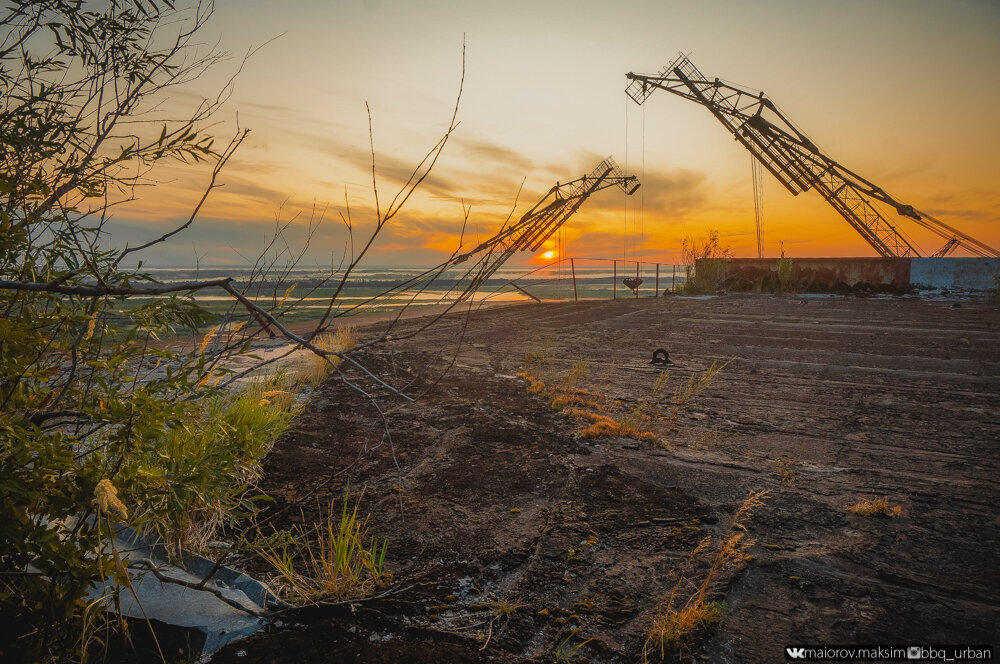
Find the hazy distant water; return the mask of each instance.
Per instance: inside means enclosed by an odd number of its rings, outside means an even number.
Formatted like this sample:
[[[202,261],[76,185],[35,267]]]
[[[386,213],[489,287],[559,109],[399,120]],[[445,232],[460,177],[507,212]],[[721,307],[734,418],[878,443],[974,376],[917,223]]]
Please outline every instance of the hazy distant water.
[[[578,279],[611,278],[615,270],[611,261],[588,263],[582,258],[572,270],[568,261],[557,265],[532,267],[522,266],[502,266],[492,276],[490,281],[532,280],[569,279],[574,268]],[[237,266],[179,266],[143,269],[160,281],[172,282],[225,277],[244,278],[250,274],[250,268]],[[353,284],[376,281],[381,282],[401,282],[418,275],[429,269],[424,267],[374,266],[354,269],[348,283]],[[317,267],[300,267],[289,271],[284,275],[287,282],[333,277],[338,282],[341,273]],[[617,272],[619,277],[635,275],[635,262],[618,261]],[[675,267],[677,274],[683,274],[685,266],[660,265],[661,280],[670,276]],[[464,269],[449,269],[441,275],[441,279],[457,279],[466,273]],[[655,273],[655,267],[650,264],[641,264],[640,274],[643,279]]]
[[[609,261],[589,261],[576,260],[574,270],[568,262],[537,267],[507,266],[499,268],[472,298],[476,301],[509,302],[531,301],[529,297],[513,286],[512,282],[542,300],[607,299],[615,296],[615,266]],[[334,308],[335,313],[341,315],[377,310],[392,310],[404,306],[421,306],[453,301],[463,289],[467,268],[447,270],[420,292],[413,289],[387,292],[429,269],[415,266],[372,266],[354,270],[337,298]],[[342,274],[318,267],[297,268],[263,280],[256,286],[246,291],[246,296],[264,305],[275,304],[294,283],[288,302],[295,301],[294,312],[285,320],[304,320],[316,317],[328,307]],[[148,268],[144,270],[159,281],[169,283],[230,277],[245,285],[251,268],[236,266],[178,266],[165,268]],[[233,298],[219,289],[195,292],[194,300],[220,315],[233,310]],[[659,291],[683,282],[684,266],[660,265]],[[639,274],[641,279],[640,296],[653,296],[657,284],[655,265],[641,264]],[[636,276],[636,264],[619,261],[617,268],[617,297],[628,297],[633,294],[622,283],[623,278]]]

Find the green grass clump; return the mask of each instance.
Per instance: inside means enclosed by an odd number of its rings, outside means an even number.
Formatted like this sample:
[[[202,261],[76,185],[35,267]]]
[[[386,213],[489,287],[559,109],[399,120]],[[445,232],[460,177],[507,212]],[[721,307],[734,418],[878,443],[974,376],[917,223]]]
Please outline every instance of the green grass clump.
[[[324,521],[310,529],[297,527],[286,537],[259,538],[258,554],[271,565],[285,589],[285,598],[292,602],[315,604],[325,601],[337,601],[367,596],[391,580],[391,575],[383,568],[389,542],[369,536],[366,520],[358,519],[358,502],[350,509],[346,495],[341,509],[337,510],[334,502],[329,506]]]

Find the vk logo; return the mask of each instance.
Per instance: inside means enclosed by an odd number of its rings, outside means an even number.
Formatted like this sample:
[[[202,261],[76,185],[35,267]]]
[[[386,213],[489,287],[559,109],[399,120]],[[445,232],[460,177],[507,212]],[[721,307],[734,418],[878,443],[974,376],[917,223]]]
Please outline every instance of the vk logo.
[[[805,648],[797,647],[786,647],[786,653],[789,658],[796,659],[800,659],[805,657]]]

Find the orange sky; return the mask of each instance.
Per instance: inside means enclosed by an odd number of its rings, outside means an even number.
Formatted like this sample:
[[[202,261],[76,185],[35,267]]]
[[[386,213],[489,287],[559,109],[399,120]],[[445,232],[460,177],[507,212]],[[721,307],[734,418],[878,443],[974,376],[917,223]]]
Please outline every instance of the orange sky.
[[[1000,133],[994,118],[1000,97],[1000,5],[986,1],[698,2],[421,2],[219,1],[207,38],[237,53],[282,33],[247,64],[214,132],[223,137],[235,130],[235,117],[254,131],[228,167],[198,224],[146,259],[150,265],[241,263],[258,252],[278,213],[294,220],[289,239],[301,242],[313,202],[328,211],[310,246],[306,260],[323,266],[342,255],[345,237],[339,218],[347,195],[359,235],[371,224],[373,210],[365,101],[372,109],[381,198],[391,195],[447,125],[458,87],[463,35],[467,44],[465,84],[457,131],[426,185],[376,243],[369,265],[436,264],[457,244],[463,204],[470,206],[469,242],[491,235],[510,211],[521,182],[520,214],[555,182],[588,173],[607,154],[641,178],[645,186],[628,202],[619,190],[592,197],[561,232],[565,255],[679,261],[681,239],[717,228],[739,257],[756,255],[749,155],[704,108],[666,93],[654,93],[642,108],[625,98],[626,72],[654,73],[682,49],[705,74],[764,91],[828,154],[904,201],[1000,248]],[[767,175],[764,192],[765,251],[770,255],[811,256],[875,255],[873,250],[813,191],[794,198]],[[164,185],[146,191],[140,201],[117,213],[112,240],[135,243],[187,216],[204,172],[171,166],[159,172]],[[214,91],[237,64],[232,61],[168,101],[179,109]],[[918,246],[929,255],[943,242],[913,231]]]

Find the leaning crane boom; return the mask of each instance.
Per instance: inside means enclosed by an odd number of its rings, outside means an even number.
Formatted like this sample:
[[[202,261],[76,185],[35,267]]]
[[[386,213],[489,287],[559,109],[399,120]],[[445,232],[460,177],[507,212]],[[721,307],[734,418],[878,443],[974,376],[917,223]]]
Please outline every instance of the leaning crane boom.
[[[612,187],[619,187],[629,196],[641,186],[636,175],[624,175],[612,158],[608,157],[600,162],[590,173],[569,181],[555,184],[544,196],[514,223],[506,226],[493,236],[465,253],[456,253],[446,261],[391,287],[385,291],[338,313],[337,316],[347,315],[361,306],[375,302],[381,298],[398,298],[410,293],[413,298],[428,288],[430,284],[463,263],[469,263],[469,267],[463,267],[464,273],[454,277],[454,284],[440,299],[457,303],[472,297],[500,267],[519,251],[535,251],[574,215],[586,200],[596,192]]]
[[[976,256],[1000,256],[999,251],[952,227],[895,199],[878,186],[827,156],[777,108],[763,92],[756,92],[716,79],[707,79],[685,55],[681,54],[656,75],[626,74],[630,82],[625,92],[638,104],[642,104],[657,88],[704,105],[762,165],[794,196],[813,188],[881,255],[887,257],[920,256],[919,252],[900,230],[873,205],[872,199],[890,205],[900,215],[948,241],[935,255],[945,255],[959,245]]]
[[[601,162],[588,174],[564,183],[557,183],[531,208],[517,221],[470,251],[455,258],[454,263],[462,263],[473,255],[487,253],[487,262],[479,277],[484,281],[518,251],[535,251],[569,219],[591,195],[601,190],[616,186],[630,196],[640,187],[637,176],[623,174],[615,162],[609,157]]]

